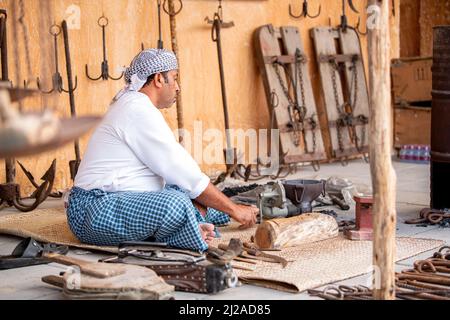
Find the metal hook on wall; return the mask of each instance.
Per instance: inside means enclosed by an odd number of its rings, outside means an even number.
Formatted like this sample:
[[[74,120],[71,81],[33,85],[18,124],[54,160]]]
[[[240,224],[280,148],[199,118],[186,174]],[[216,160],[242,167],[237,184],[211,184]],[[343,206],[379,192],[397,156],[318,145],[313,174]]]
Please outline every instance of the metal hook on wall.
[[[339,26],[339,28],[345,32],[349,26],[348,21],[348,19],[346,13],[346,1],[347,1],[349,6],[352,11],[358,14],[359,14],[359,12],[356,8],[353,2],[353,0],[342,0],[342,10],[341,23]]]
[[[311,15],[309,12],[309,5],[307,0],[303,0],[302,9],[302,11],[299,15],[295,15],[293,12],[291,4],[289,4],[289,15],[294,18],[299,18],[303,17],[306,18],[308,17],[313,19],[319,17],[321,13],[321,4],[319,7],[318,13],[315,15]]]
[[[360,34],[364,36],[368,34],[367,28],[366,27],[366,31],[361,31],[361,19],[359,16],[357,24],[355,28],[356,31]]]
[[[55,68],[55,72],[52,77],[52,81],[53,85],[51,90],[46,91],[42,89],[39,77],[37,79],[37,87],[41,92],[46,94],[50,94],[56,91],[60,93],[62,92],[69,93],[69,90],[63,89],[63,82],[62,77],[59,71],[58,47],[57,37],[61,34],[61,28],[58,24],[53,24],[50,28],[50,33],[54,39],[54,50]],[[77,78],[75,75],[75,85],[73,91],[77,88]],[[24,86],[26,87],[29,85],[25,79]]]
[[[124,72],[123,71],[119,78],[118,76],[117,78],[113,77],[109,74],[109,67],[107,59],[106,50],[106,27],[109,23],[109,20],[103,15],[98,19],[98,25],[102,28],[102,32],[103,54],[103,60],[101,64],[101,75],[98,77],[94,78],[89,75],[88,66],[86,63],[85,68],[85,72],[87,77],[91,80],[96,81],[101,79],[104,80],[109,80],[107,79],[115,80],[119,80],[124,76]]]
[[[157,48],[159,49],[163,49],[164,47],[162,39],[162,33],[161,14],[161,0],[157,0],[157,4],[158,22],[158,34],[159,36],[157,44]],[[143,52],[144,49],[144,45],[145,44],[141,43],[141,48]],[[166,10],[163,7],[164,11]],[[170,15],[169,12],[168,14]]]

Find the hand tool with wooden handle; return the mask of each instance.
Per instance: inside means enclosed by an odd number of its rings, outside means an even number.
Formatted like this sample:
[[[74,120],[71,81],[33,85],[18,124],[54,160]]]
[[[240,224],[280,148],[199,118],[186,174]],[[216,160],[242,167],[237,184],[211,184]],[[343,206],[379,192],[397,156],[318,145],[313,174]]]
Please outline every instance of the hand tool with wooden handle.
[[[43,257],[44,257],[54,262],[69,266],[78,266],[81,272],[94,277],[101,278],[106,278],[119,275],[124,274],[126,270],[123,266],[105,263],[97,262],[89,262],[75,258],[70,257],[57,254],[53,253],[43,253]]]
[[[257,257],[261,257],[266,259],[270,259],[281,264],[282,264],[283,268],[287,267],[288,262],[285,258],[278,256],[270,254],[265,253],[260,250],[253,244],[246,242],[244,242],[243,247],[244,245],[244,250],[250,255]]]

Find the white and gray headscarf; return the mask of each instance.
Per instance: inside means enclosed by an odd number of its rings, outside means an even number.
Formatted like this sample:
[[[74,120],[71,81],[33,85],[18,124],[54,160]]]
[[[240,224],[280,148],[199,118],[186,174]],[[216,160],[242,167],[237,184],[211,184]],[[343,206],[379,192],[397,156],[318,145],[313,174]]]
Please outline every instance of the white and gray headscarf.
[[[126,93],[132,91],[139,91],[144,85],[146,83],[149,76],[154,74],[178,69],[178,64],[176,56],[173,52],[163,49],[148,49],[139,53],[132,61],[129,67],[125,71],[124,77],[126,85],[114,98],[113,103],[122,97]]]

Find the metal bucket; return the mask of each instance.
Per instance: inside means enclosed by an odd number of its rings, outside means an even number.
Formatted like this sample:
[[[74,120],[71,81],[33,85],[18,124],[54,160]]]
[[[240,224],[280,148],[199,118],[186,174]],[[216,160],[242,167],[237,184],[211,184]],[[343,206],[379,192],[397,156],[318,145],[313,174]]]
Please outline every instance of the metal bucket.
[[[431,142],[431,208],[438,209],[450,208],[450,198],[447,191],[450,180],[450,26],[438,26],[434,28],[433,61],[432,74],[433,72],[432,96],[433,100],[432,107]]]

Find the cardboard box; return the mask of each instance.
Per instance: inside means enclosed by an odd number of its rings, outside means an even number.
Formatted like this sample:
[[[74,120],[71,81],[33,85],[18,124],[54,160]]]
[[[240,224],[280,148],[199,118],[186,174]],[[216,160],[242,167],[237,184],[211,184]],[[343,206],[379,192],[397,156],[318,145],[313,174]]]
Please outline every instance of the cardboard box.
[[[401,107],[397,106],[394,110],[394,147],[399,148],[403,145],[411,144],[426,145],[431,145],[431,107],[427,108],[423,107]]]
[[[431,94],[432,86],[432,74],[431,70],[432,66],[432,58],[416,57],[418,58],[412,58],[396,59],[392,60],[391,68],[393,99],[395,104],[406,106],[419,102],[430,101],[432,100]]]

